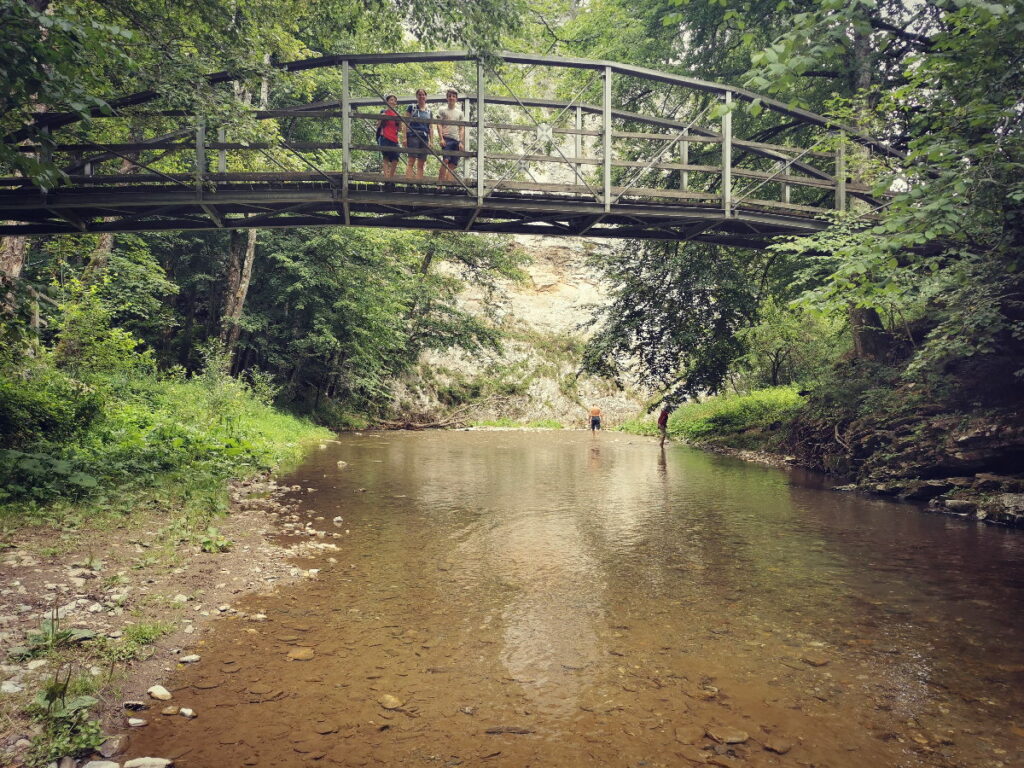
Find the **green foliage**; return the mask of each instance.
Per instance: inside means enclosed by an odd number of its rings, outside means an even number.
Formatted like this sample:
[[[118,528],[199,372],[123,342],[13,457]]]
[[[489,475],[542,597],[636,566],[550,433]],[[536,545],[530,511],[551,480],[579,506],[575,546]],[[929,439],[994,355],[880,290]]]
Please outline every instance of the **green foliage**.
[[[525,422],[505,417],[496,419],[473,421],[472,426],[480,427],[541,429],[558,430],[564,429],[564,425],[553,419],[542,419]]]
[[[38,767],[65,756],[80,757],[89,753],[100,745],[104,739],[99,722],[90,718],[90,709],[100,702],[96,698],[83,692],[93,692],[93,682],[86,677],[75,677],[73,667],[69,666],[66,673],[59,667],[53,679],[38,693],[29,710],[33,717],[43,723],[43,731],[33,741],[29,754],[29,765]]]
[[[777,431],[789,423],[805,401],[793,387],[777,387],[769,389],[757,390],[741,395],[723,394],[703,401],[683,404],[670,415],[668,428],[670,434],[693,442],[722,444],[737,447],[765,446],[764,433]]]
[[[253,385],[225,373],[225,356],[215,350],[208,353],[206,367],[196,376],[156,374],[150,353],[136,351],[137,341],[123,330],[111,327],[110,313],[102,306],[94,289],[87,289],[78,302],[66,302],[57,323],[53,354],[42,349],[36,357],[9,358],[3,368],[0,414],[11,427],[9,439],[19,447],[0,450],[0,500],[14,516],[32,515],[39,505],[60,498],[77,499],[118,488],[120,492],[160,484],[160,477],[187,470],[193,483],[267,470],[286,456],[297,453],[299,443],[318,433],[309,424],[274,410],[268,402],[272,389],[264,377],[255,376]]]
[[[112,640],[108,638],[98,638],[93,644],[92,650],[109,663],[127,662],[139,658],[143,655],[143,650],[174,629],[173,625],[165,622],[141,622],[128,625],[123,629],[122,637],[116,640]]]
[[[613,302],[599,314],[600,326],[584,350],[584,370],[599,375],[617,375],[624,369],[639,369],[635,376],[641,386],[667,392],[670,402],[719,391],[736,359],[745,351],[736,334],[753,323],[757,314],[759,285],[765,281],[771,269],[780,270],[781,260],[766,261],[762,255],[701,244],[647,242],[630,244],[595,262],[611,285]]]
[[[205,534],[200,540],[200,547],[203,552],[212,553],[221,553],[229,551],[234,543],[220,534],[217,528],[213,526],[209,526],[206,530]]]
[[[785,306],[770,298],[761,305],[758,324],[738,331],[737,336],[747,351],[736,360],[735,366],[740,374],[745,387],[772,387],[785,384],[806,383],[826,375],[845,347],[845,328],[831,317],[818,314],[800,307]]]
[[[58,649],[70,646],[94,638],[97,633],[93,630],[78,628],[62,628],[55,612],[51,618],[43,621],[39,629],[28,633],[26,637],[26,645],[12,648],[8,655],[13,659],[26,660],[48,654]]]

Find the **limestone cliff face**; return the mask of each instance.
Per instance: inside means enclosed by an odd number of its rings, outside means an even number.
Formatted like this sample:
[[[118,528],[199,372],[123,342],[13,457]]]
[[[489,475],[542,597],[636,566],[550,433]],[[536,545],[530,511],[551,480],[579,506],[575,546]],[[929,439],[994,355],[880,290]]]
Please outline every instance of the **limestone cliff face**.
[[[612,381],[578,375],[583,344],[589,332],[586,326],[595,308],[608,302],[607,294],[585,262],[586,253],[602,246],[580,239],[521,236],[515,239],[533,258],[526,270],[530,278],[523,284],[505,283],[498,318],[508,338],[501,353],[425,353],[413,374],[398,384],[394,408],[398,418],[420,423],[439,421],[456,413],[459,423],[505,420],[522,423],[550,420],[569,428],[585,426],[587,410],[594,404],[604,411],[606,424],[613,426],[637,414],[642,398],[634,392],[620,390]],[[483,313],[483,295],[477,290],[468,290],[460,299],[464,308],[476,314]]]

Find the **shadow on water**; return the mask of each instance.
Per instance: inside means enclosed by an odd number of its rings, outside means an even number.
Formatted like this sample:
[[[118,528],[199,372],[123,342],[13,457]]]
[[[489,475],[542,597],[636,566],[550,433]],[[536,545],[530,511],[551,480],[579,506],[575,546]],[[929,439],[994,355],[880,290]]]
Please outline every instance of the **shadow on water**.
[[[266,623],[226,622],[210,639],[199,668],[177,672],[175,700],[200,712],[196,721],[162,717],[133,739],[131,753],[180,757],[180,766],[301,764],[310,759],[341,765],[416,764],[669,765],[742,759],[744,765],[912,766],[1013,765],[1021,755],[1024,655],[1024,536],[928,515],[912,507],[823,491],[808,477],[615,433],[471,432],[351,435],[312,456],[289,481],[314,490],[299,494],[304,517],[324,529],[339,514],[350,533],[305,567],[321,568],[318,578],[249,599],[245,608],[269,615]],[[311,662],[288,659],[297,646],[315,650]],[[744,732],[725,737],[723,726]]]

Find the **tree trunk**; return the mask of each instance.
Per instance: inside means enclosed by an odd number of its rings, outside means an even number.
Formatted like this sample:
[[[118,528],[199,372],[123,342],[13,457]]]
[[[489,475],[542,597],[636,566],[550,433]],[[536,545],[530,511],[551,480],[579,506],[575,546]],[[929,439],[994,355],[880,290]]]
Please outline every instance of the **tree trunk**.
[[[849,315],[854,344],[854,353],[857,358],[878,360],[884,357],[889,347],[889,337],[882,325],[881,319],[876,310],[871,308],[855,307],[850,306]]]
[[[250,282],[256,248],[257,230],[251,229],[244,231],[232,230],[230,237],[226,272],[227,282],[224,305],[221,321],[220,339],[224,343],[226,351],[232,355],[240,333],[239,321],[243,310]]]
[[[15,306],[15,296],[13,290],[15,282],[19,279],[23,268],[28,247],[28,239],[24,236],[9,236],[0,239],[0,314],[13,313]]]
[[[879,359],[885,356],[889,346],[889,337],[884,331],[880,317],[875,309],[869,308],[850,306],[848,317],[853,338],[854,351],[856,358]],[[856,92],[863,92],[870,88],[873,78],[873,65],[869,34],[853,30],[853,87]],[[858,127],[863,127],[863,119],[857,119]]]
[[[227,282],[221,325],[220,338],[224,345],[225,349],[232,358],[240,333],[238,322],[243,311],[251,277],[256,247],[257,230],[250,229],[243,232],[234,229],[230,234],[228,261],[226,272]],[[259,109],[266,109],[269,101],[269,80],[264,76],[261,81],[259,101]],[[251,95],[236,84],[236,93],[244,103],[251,103]],[[265,63],[269,62],[269,57],[264,58]]]

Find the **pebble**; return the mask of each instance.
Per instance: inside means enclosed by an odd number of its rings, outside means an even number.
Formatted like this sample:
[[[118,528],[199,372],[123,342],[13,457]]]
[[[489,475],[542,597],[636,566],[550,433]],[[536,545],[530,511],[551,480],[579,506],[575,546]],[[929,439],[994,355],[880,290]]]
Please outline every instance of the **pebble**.
[[[105,760],[101,760],[97,761],[90,761],[83,766],[83,768],[120,768],[120,764],[116,762]]]
[[[117,735],[108,738],[101,744],[98,751],[105,758],[113,757],[123,751],[127,743],[127,737],[123,735]]]
[[[189,719],[195,718],[197,716],[193,709],[187,708],[183,708],[179,710],[179,714]]]
[[[392,710],[401,708],[403,706],[403,702],[395,696],[390,694],[384,694],[377,699],[379,705],[385,709]]]
[[[26,665],[28,670],[34,670],[44,666],[48,663],[46,659],[36,659],[31,661]]]
[[[132,727],[143,727],[148,725],[148,721],[144,719],[140,718],[128,718],[128,725]]]
[[[149,709],[149,705],[142,701],[137,701],[132,700],[123,702],[122,708],[133,711],[140,711]]]
[[[685,744],[694,744],[700,741],[705,736],[705,729],[698,725],[692,725],[690,726],[682,726],[675,729],[674,734],[676,741]]]
[[[178,603],[184,603],[188,601],[188,597],[183,594],[178,594],[173,598],[173,602]]]
[[[161,712],[162,715],[171,716],[179,714],[179,708],[176,706],[167,706],[162,709]]]
[[[201,656],[197,654],[190,654],[180,658],[179,661],[187,664],[199,662],[201,660]]]
[[[172,694],[164,687],[160,685],[154,685],[147,690],[148,695],[157,700],[165,701],[172,698]]]
[[[774,736],[769,736],[764,742],[764,748],[769,751],[779,754],[786,754],[792,747],[792,743],[789,741],[780,737]]]
[[[151,757],[142,757],[127,761],[124,765],[124,768],[172,768],[174,762],[167,759]]]
[[[0,693],[9,694],[19,693],[23,690],[22,686],[12,680],[0,682]]]
[[[829,658],[819,653],[810,652],[804,654],[801,658],[802,661],[812,666],[819,667],[827,665],[829,662]]]
[[[315,655],[313,648],[303,647],[292,649],[288,654],[289,659],[304,661],[313,659]]]
[[[749,736],[746,732],[739,729],[727,726],[708,725],[706,728],[707,735],[714,740],[724,744],[733,744],[742,743],[748,740]]]

